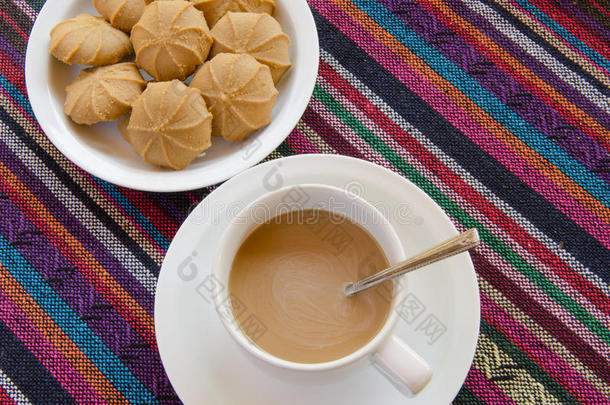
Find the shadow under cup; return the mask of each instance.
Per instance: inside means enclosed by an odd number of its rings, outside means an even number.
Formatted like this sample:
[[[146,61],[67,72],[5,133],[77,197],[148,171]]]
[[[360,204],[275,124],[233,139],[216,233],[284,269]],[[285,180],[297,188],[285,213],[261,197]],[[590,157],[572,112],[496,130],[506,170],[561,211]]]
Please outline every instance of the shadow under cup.
[[[400,239],[391,225],[382,213],[365,200],[343,189],[325,185],[313,184],[303,184],[283,188],[264,194],[241,211],[230,223],[219,240],[216,256],[213,261],[212,272],[219,286],[228,286],[233,260],[242,244],[250,234],[260,225],[279,215],[294,211],[315,209],[339,214],[364,228],[379,244],[390,264],[398,263],[406,258]],[[395,385],[406,385],[406,392],[417,393],[430,379],[431,371],[423,359],[409,349],[404,343],[391,334],[398,319],[396,307],[406,295],[406,288],[404,278],[394,279],[393,298],[386,321],[374,337],[365,344],[353,352],[336,360],[317,363],[298,363],[277,357],[260,348],[242,332],[234,315],[228,288],[220,288],[214,296],[217,311],[225,327],[237,342],[251,354],[267,363],[283,368],[299,371],[320,371],[337,369],[362,359],[370,355],[375,355],[374,360],[384,351],[391,351],[387,346],[402,346],[391,350],[395,358],[405,351],[410,351],[405,359],[409,368],[407,382],[402,374],[406,373],[401,363],[392,370],[387,367],[376,365]],[[417,381],[414,383],[408,379],[415,376]]]

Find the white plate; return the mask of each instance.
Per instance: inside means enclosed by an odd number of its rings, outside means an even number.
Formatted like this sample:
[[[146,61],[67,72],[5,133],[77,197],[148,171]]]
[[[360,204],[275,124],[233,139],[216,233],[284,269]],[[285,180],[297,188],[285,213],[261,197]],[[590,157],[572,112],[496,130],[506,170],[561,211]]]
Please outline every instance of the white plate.
[[[181,172],[153,167],[144,162],[120,135],[114,122],[86,126],[74,124],[63,112],[65,88],[77,75],[82,66],[68,66],[58,61],[49,54],[50,31],[54,25],[63,20],[74,17],[80,13],[98,14],[93,7],[91,0],[48,0],[40,12],[31,32],[27,50],[25,72],[28,95],[34,112],[41,126],[53,144],[69,159],[84,170],[109,182],[139,190],[165,192],[190,190],[221,182],[261,161],[287,137],[303,114],[312,93],[318,69],[319,49],[317,31],[311,12],[305,0],[276,0],[277,6],[274,16],[291,39],[291,59],[293,65],[278,84],[279,96],[272,114],[272,122],[242,143],[233,144],[214,137],[212,147]]]
[[[222,325],[208,296],[205,283],[217,241],[229,221],[247,204],[264,193],[282,186],[309,183],[317,183],[343,187],[371,202],[386,215],[403,241],[406,253],[414,254],[458,233],[447,216],[427,195],[410,182],[384,168],[362,160],[334,155],[300,155],[264,163],[240,174],[225,183],[205,198],[189,216],[176,235],[165,257],[158,281],[155,300],[155,327],[158,346],[165,369],[174,388],[185,404],[376,404],[426,404],[441,405],[451,402],[459,390],[469,370],[475,351],[479,329],[480,307],[477,280],[469,255],[465,253],[408,275],[409,294],[396,332],[432,365],[434,374],[430,383],[416,398],[405,398],[365,360],[347,373],[326,374],[319,377],[299,374],[297,379],[288,372],[274,373],[263,367],[237,345]]]

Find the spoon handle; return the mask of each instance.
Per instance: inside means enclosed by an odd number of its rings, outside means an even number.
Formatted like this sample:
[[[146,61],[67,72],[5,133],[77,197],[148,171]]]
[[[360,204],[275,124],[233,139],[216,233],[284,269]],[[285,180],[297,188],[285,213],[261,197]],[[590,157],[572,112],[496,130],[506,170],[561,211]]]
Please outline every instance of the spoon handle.
[[[379,284],[385,281],[402,275],[425,266],[466,251],[478,246],[480,242],[478,232],[474,227],[456,236],[417,255],[381,271],[356,282],[347,283],[344,290],[346,297]]]

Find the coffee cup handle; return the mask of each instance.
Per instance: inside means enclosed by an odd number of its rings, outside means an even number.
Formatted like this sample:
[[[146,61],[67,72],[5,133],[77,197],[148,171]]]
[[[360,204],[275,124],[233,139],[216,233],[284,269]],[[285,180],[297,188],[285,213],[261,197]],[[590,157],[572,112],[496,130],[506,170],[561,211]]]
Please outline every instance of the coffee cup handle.
[[[393,334],[391,337],[384,342],[377,352],[373,354],[373,364],[401,393],[408,395],[416,395],[425,387],[432,377],[432,369],[424,359],[414,351],[402,340]]]

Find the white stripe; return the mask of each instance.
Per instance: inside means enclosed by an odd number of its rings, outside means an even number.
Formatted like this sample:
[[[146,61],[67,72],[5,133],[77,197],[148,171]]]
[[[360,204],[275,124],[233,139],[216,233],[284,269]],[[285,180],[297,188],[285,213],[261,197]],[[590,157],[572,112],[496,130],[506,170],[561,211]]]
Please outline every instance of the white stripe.
[[[31,150],[18,140],[18,138],[4,123],[0,123],[1,131],[10,135],[3,137],[4,144],[29,167],[34,174],[44,174],[46,175],[37,177],[61,203],[71,212],[78,215],[78,219],[87,230],[98,240],[103,240],[106,247],[116,258],[124,268],[130,272],[150,294],[154,294],[156,283],[156,279],[152,274],[108,229],[85,205],[68,190],[53,172],[49,170],[39,158]]]
[[[391,120],[405,131],[412,135],[418,142],[482,195],[513,220],[528,233],[565,262],[595,285],[610,298],[610,289],[599,276],[583,265],[566,250],[558,246],[556,242],[547,236],[507,203],[498,198],[495,194],[476,179],[453,159],[447,155],[417,129],[407,122],[378,96],[366,86],[327,52],[321,48],[320,53],[321,58],[337,72]]]
[[[478,251],[493,264],[503,268],[502,272],[516,284],[529,291],[533,299],[558,318],[571,330],[577,334],[585,326],[573,315],[563,308],[524,275],[507,262],[497,253],[483,244]],[[383,156],[368,145],[363,139],[341,120],[320,101],[314,98],[309,105],[333,127],[339,131],[344,137],[350,143],[370,160],[379,163],[383,166],[392,170],[397,170]],[[442,188],[441,181],[425,168],[424,168],[400,146],[384,138],[390,148],[394,148],[396,152],[407,162],[423,172],[424,176],[430,179],[437,187]],[[602,353],[605,349],[604,344],[596,335],[583,337],[590,345]],[[324,85],[324,79],[318,77],[318,85]],[[455,223],[459,223],[456,218],[451,218]],[[451,217],[451,212],[446,213]]]
[[[503,274],[514,283],[527,291],[529,296],[543,308],[547,310],[566,327],[571,330],[580,337],[599,353],[603,357],[610,361],[610,352],[608,344],[602,340],[596,333],[583,333],[581,329],[586,328],[576,317],[547,294],[541,290],[521,272],[504,260],[504,258],[485,244],[481,244],[477,249],[478,253],[485,257],[490,262],[502,269]]]
[[[163,260],[164,253],[161,248],[154,243],[147,234],[144,234],[138,224],[132,221],[123,214],[122,210],[116,208],[111,197],[107,197],[105,192],[100,191],[101,187],[96,183],[94,179],[85,177],[81,169],[78,168],[69,162],[66,157],[57,150],[46,137],[16,106],[11,100],[7,99],[4,95],[0,94],[0,101],[9,114],[24,128],[26,132],[40,147],[46,151],[59,166],[68,173],[75,183],[86,192],[96,204],[120,226],[128,236],[141,246],[148,255],[159,267]]]
[[[334,148],[323,140],[304,122],[301,120],[296,124],[296,129],[302,134],[315,146],[320,150],[320,152],[332,154],[336,154],[338,152]]]
[[[0,368],[0,385],[3,389],[15,403],[20,404],[27,405],[31,405],[31,403],[28,399],[10,379]]]
[[[390,137],[376,124],[342,94],[328,83],[320,76],[317,83],[324,89],[349,112],[400,155],[405,160],[413,166],[438,188],[442,192],[451,198],[456,204],[487,229],[499,240],[503,241],[531,266],[542,274],[554,284],[563,290],[571,298],[601,321],[610,324],[610,317],[601,311],[584,296],[567,282],[561,278],[550,268],[517,242],[501,228],[464,198],[458,194],[419,161],[403,150],[405,149]],[[325,117],[332,121],[334,125],[341,125],[341,133],[349,133],[350,129],[338,123],[339,119],[335,117],[330,113],[326,113]],[[311,105],[317,108],[322,108],[320,101]],[[371,149],[361,140],[365,148]]]
[[[33,21],[36,19],[36,13],[31,7],[25,0],[12,0],[24,13],[26,15]]]
[[[495,304],[520,323],[542,342],[546,346],[548,350],[554,352],[564,361],[578,373],[579,373],[600,392],[610,398],[610,387],[594,372],[572,353],[558,340],[534,320],[531,316],[526,314],[503,294],[485,279],[480,278],[479,283],[481,290],[493,300]]]
[[[561,79],[570,85],[593,103],[610,115],[610,99],[589,83],[582,77],[562,64],[540,46],[525,35],[505,20],[494,10],[488,6],[480,2],[471,0],[462,0],[469,8],[479,14],[526,52],[539,61],[556,74]]]

